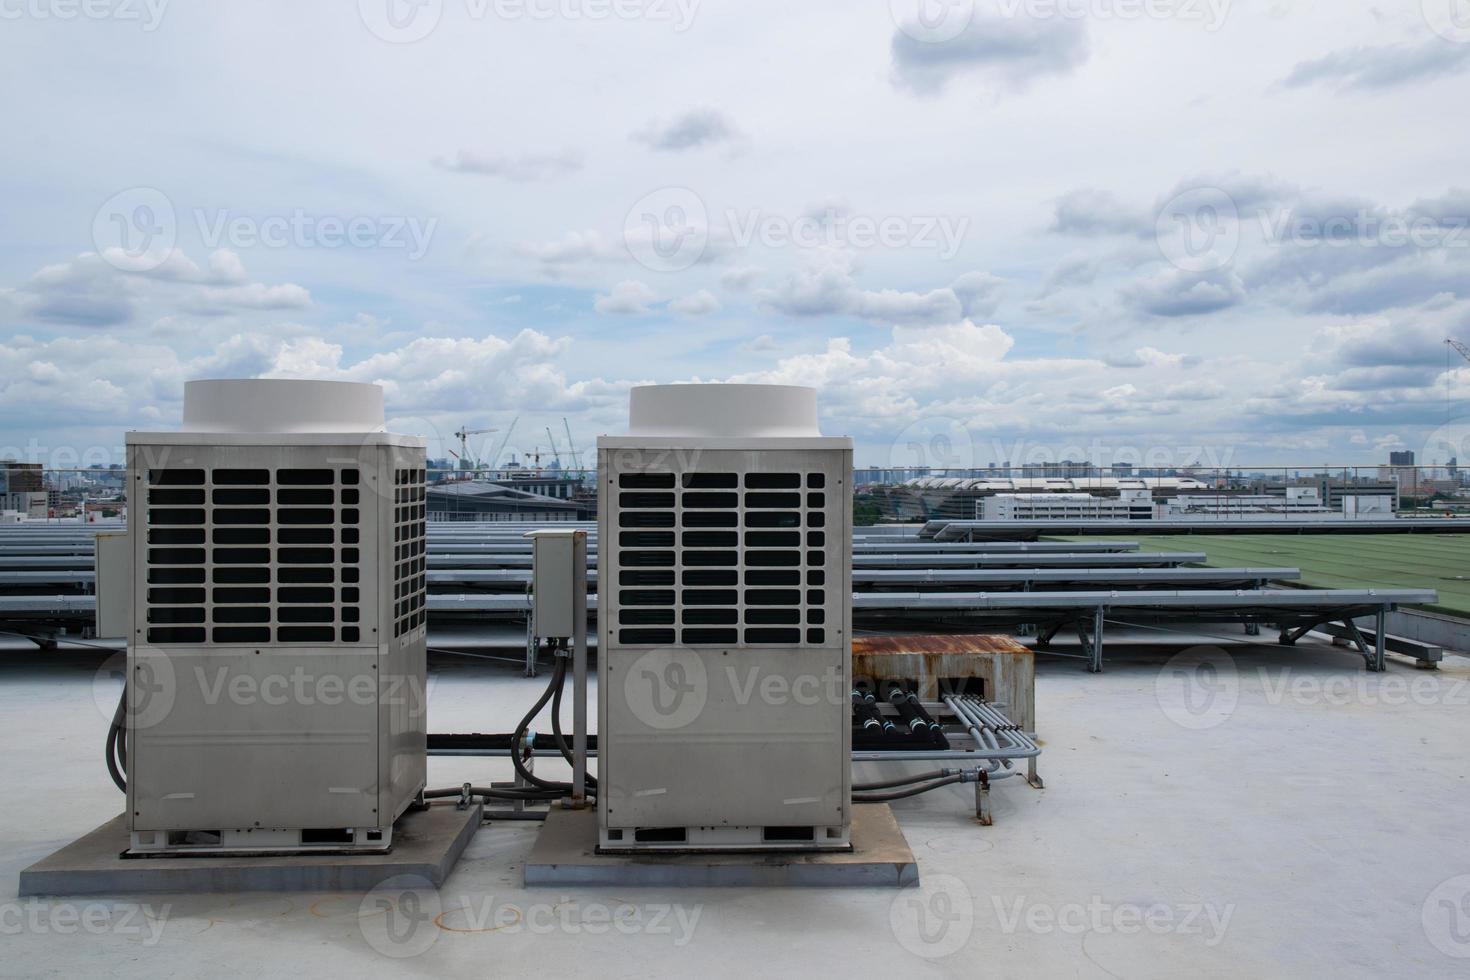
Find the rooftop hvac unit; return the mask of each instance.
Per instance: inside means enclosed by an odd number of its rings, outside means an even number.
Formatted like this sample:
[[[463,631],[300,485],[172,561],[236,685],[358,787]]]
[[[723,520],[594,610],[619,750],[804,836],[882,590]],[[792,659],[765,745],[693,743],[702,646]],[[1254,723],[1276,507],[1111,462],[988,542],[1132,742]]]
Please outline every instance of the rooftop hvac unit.
[[[850,439],[820,436],[814,391],[810,388],[749,385],[672,385],[633,388],[629,433],[598,440],[600,564],[599,585],[599,846],[606,851],[717,849],[846,849],[850,842]]]
[[[425,451],[422,439],[385,433],[382,390],[374,385],[308,381],[230,380],[188,383],[181,432],[128,434],[129,521],[134,589],[128,652],[128,808],[132,852],[382,850],[390,846],[393,822],[415,799],[425,780]]]

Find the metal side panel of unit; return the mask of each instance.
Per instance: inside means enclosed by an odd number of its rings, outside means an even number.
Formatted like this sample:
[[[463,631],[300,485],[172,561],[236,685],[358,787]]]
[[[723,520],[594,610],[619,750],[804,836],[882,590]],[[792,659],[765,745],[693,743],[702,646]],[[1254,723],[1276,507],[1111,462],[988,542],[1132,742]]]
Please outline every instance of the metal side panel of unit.
[[[426,627],[420,627],[385,648],[381,684],[380,723],[382,735],[379,762],[379,773],[383,788],[382,801],[386,824],[400,815],[426,785],[427,765],[427,716]]]
[[[849,723],[850,704],[839,654],[829,649],[697,651],[673,648],[646,652],[614,651],[603,658],[602,673],[609,694],[604,729],[613,733],[613,759],[601,787],[610,827],[691,826],[837,825],[846,822],[844,780],[847,761],[839,731]]]
[[[363,827],[379,825],[379,651],[377,647],[274,650],[268,656],[248,650],[166,651],[142,646],[133,652],[130,694],[134,722],[130,752],[129,793],[134,830]]]

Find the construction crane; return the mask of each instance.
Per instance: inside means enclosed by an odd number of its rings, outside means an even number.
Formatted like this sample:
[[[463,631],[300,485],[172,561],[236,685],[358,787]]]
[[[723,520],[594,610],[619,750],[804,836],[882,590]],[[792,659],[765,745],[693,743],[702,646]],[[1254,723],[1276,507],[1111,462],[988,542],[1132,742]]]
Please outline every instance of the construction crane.
[[[499,430],[495,428],[489,428],[469,430],[461,426],[460,430],[452,435],[460,441],[461,451],[457,457],[461,464],[468,463],[469,469],[474,470],[478,468],[476,461],[470,454],[467,443],[468,437],[475,435],[489,434]]]
[[[580,471],[583,465],[575,448],[574,443],[568,420],[565,416],[563,419],[564,427],[567,439],[568,455],[573,469]]]
[[[545,431],[547,433],[553,457],[557,463],[559,469],[563,468],[561,461],[561,454],[556,445],[554,436],[549,426],[547,426]]]
[[[506,431],[504,437],[491,458],[489,464],[489,468],[493,470],[498,466],[500,458],[503,454],[512,436],[519,421],[519,416],[516,416]]]
[[[1470,347],[1452,338],[1448,338],[1445,342],[1469,362],[1470,360]]]

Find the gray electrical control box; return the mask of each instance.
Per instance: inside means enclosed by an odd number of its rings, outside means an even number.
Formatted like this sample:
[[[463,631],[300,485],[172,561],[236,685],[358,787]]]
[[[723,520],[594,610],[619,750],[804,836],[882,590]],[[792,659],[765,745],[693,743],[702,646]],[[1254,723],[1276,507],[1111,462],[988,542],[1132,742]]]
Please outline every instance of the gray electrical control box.
[[[125,638],[131,635],[133,588],[132,548],[127,532],[101,532],[95,537],[96,635],[101,638]]]
[[[571,529],[552,529],[529,532],[526,536],[533,541],[533,636],[565,638],[574,636],[577,614],[576,593],[578,589],[576,578],[579,574],[585,576],[580,588],[585,589],[586,531]]]

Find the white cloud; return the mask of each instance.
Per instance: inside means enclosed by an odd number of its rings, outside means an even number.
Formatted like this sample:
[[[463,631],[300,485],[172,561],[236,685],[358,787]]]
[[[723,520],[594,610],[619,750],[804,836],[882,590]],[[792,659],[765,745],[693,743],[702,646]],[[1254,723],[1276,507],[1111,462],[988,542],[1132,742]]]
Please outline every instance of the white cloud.
[[[569,268],[596,262],[627,260],[629,256],[626,249],[615,246],[596,230],[568,232],[560,238],[547,241],[524,241],[515,246],[518,252],[539,262],[544,273],[556,278],[561,275]]]
[[[710,292],[706,290],[701,290],[695,293],[675,299],[668,304],[670,311],[683,316],[701,316],[717,311],[720,307],[718,299]]]
[[[1106,354],[1104,360],[1110,367],[1125,368],[1160,367],[1177,369],[1192,365],[1197,359],[1190,355],[1179,353],[1167,353],[1154,347],[1144,346],[1131,351]]]
[[[658,299],[657,294],[643,282],[636,280],[625,280],[620,282],[606,295],[599,294],[594,303],[594,308],[599,314],[622,315],[646,314],[650,312],[650,305]]]
[[[1320,57],[1297,64],[1281,84],[1290,89],[1322,83],[1348,90],[1367,91],[1401,87],[1417,82],[1430,81],[1458,74],[1470,69],[1470,46],[1447,42],[1442,37],[1428,37],[1419,42],[1357,47],[1335,51]]]
[[[1178,269],[1167,269],[1136,283],[1124,291],[1124,299],[1137,310],[1159,317],[1179,317],[1214,313],[1239,304],[1245,298],[1246,288],[1239,275],[1228,269],[1215,272],[1199,273]]]
[[[1040,77],[1070,73],[1090,58],[1090,44],[1085,20],[1060,16],[1045,17],[1009,16],[978,6],[968,26],[955,37],[938,40],[926,37],[922,28],[904,24],[892,34],[891,47],[895,84],[919,94],[937,94],[959,76],[972,75],[1006,90],[1022,90]],[[967,7],[952,5],[950,13]]]
[[[273,310],[304,309],[311,305],[310,293],[302,287],[294,284],[285,284],[270,286],[258,283],[228,287],[207,287],[199,291],[190,305],[194,311],[206,314],[224,314],[242,310]]]
[[[453,157],[434,157],[434,165],[447,171],[464,174],[499,177],[515,182],[531,182],[548,180],[578,172],[584,165],[582,154],[570,149],[554,153],[524,153],[512,155],[480,152],[461,148]]]
[[[737,292],[743,292],[749,290],[761,276],[761,269],[746,265],[724,271],[720,277],[720,285],[726,289]]]
[[[779,288],[757,291],[757,298],[762,307],[772,312],[798,317],[810,317],[840,315],[859,317],[881,323],[940,323],[957,321],[964,316],[964,306],[954,289],[947,287],[921,292],[890,289],[867,290],[858,286],[854,278],[852,256],[846,253],[828,251],[816,261],[788,277]]]
[[[666,152],[680,152],[731,141],[737,137],[737,131],[725,114],[713,108],[695,108],[667,121],[654,121],[634,135],[634,139],[647,145],[653,149]]]
[[[309,291],[297,284],[248,283],[243,264],[235,253],[223,248],[211,254],[206,271],[179,249],[168,253],[157,267],[142,271],[122,271],[93,252],[82,253],[74,259],[42,267],[22,287],[6,294],[17,316],[64,326],[85,327],[123,327],[136,323],[147,310],[155,320],[167,322],[178,313],[212,316],[262,310],[304,309],[312,305]]]

